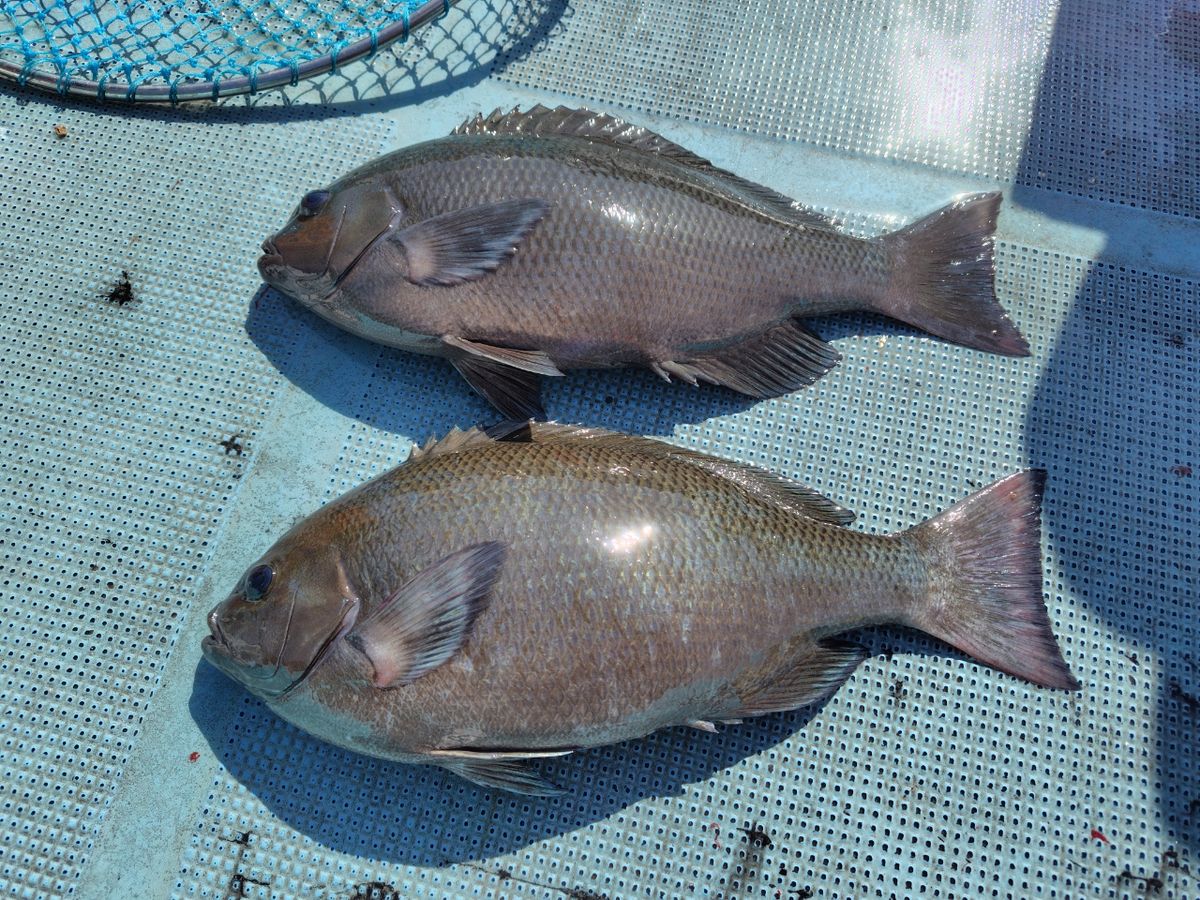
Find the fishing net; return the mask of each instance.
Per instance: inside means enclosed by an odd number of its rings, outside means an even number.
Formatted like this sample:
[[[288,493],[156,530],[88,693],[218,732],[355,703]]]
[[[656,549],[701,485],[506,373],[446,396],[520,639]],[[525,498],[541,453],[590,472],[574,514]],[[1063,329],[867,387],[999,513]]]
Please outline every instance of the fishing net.
[[[102,0],[19,0],[0,7],[0,76],[57,93],[137,101],[177,101],[252,92],[299,81],[367,55],[394,41],[406,39],[412,29],[448,11],[451,0],[401,0],[397,3],[356,2],[352,0],[202,0],[106,2]]]

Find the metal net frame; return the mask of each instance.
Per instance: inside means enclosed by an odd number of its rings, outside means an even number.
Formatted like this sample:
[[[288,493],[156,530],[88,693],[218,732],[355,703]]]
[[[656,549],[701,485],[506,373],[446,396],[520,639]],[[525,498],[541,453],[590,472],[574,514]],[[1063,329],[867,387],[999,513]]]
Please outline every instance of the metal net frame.
[[[330,71],[408,37],[412,30],[448,12],[453,0],[402,0],[394,4],[349,0],[179,0],[175,2],[127,0],[20,0],[0,7],[0,77],[57,94],[137,102],[177,102],[255,92],[290,84]]]

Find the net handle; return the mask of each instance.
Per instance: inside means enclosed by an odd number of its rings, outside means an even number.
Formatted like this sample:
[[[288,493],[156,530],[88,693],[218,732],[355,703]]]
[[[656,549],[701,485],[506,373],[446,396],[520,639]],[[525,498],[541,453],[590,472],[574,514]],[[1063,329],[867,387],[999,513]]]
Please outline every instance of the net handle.
[[[215,100],[223,97],[266,90],[286,85],[295,85],[301,80],[322,74],[369,55],[397,40],[405,40],[413,29],[447,13],[455,0],[427,0],[402,19],[377,32],[324,56],[302,63],[279,67],[260,74],[253,72],[232,78],[208,82],[200,81],[151,85],[120,83],[106,80],[64,79],[62,75],[32,69],[32,62],[23,65],[0,60],[0,75],[21,84],[64,95],[132,102],[157,102],[176,103],[194,100]]]

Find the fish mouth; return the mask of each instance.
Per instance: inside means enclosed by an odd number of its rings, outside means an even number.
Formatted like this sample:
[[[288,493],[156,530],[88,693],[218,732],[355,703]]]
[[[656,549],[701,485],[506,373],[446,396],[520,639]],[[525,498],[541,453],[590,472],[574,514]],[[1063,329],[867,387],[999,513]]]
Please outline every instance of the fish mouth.
[[[217,617],[217,611],[215,607],[208,615],[207,620],[210,633],[204,637],[201,643],[202,654],[207,661],[228,676],[237,680],[238,676],[236,671],[231,668],[229,664],[230,649]]]
[[[262,246],[264,253],[259,258],[257,262],[258,270],[265,280],[269,280],[268,276],[270,269],[277,269],[283,266],[283,258],[270,242],[264,242]]]
[[[221,628],[216,607],[208,613],[207,622],[210,633],[204,637],[201,643],[201,649],[205,658],[219,669],[235,678],[237,674],[227,670],[226,659],[231,652],[227,639]]]
[[[203,644],[223,647],[227,647],[228,644],[220,625],[217,607],[209,612],[207,619],[210,634],[204,638]]]
[[[287,295],[303,300],[312,296],[324,297],[327,293],[325,285],[331,281],[324,272],[313,274],[303,274],[290,269],[282,255],[277,253],[263,255],[256,261],[260,276],[265,283]]]

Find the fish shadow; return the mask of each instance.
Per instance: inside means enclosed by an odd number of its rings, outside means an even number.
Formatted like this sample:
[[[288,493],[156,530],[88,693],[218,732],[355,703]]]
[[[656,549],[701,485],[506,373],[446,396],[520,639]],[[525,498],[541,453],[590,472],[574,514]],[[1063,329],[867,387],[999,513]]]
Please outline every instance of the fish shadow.
[[[244,327],[252,342],[287,380],[318,402],[351,419],[382,430],[421,439],[442,434],[453,427],[495,422],[503,416],[477,395],[445,360],[381,346],[343,331],[264,284],[251,300]],[[562,378],[543,378],[543,403],[550,420],[595,425],[634,434],[670,434],[676,424],[696,423],[746,410],[758,401],[714,385],[667,384],[643,369],[624,369],[607,371],[572,371]]]
[[[494,423],[503,416],[476,394],[445,360],[378,345],[344,331],[264,284],[250,302],[245,323],[246,332],[258,349],[287,380],[321,404],[366,425],[419,440],[440,435],[454,427]],[[716,385],[667,384],[645,369],[628,368],[612,370],[574,370],[562,378],[543,378],[542,397],[549,420],[590,425],[637,435],[670,435],[677,425],[702,423],[714,418],[739,414],[762,402]],[[881,316],[864,313],[807,320],[805,325],[828,341],[848,340],[840,349],[849,357],[823,377],[822,382],[848,376],[864,350],[860,339],[921,336],[921,332]],[[806,388],[787,396],[803,405]]]
[[[1196,319],[1200,282],[1169,274],[1171,264],[1137,266],[1150,240],[1196,259],[1190,236],[1200,212],[1200,183],[1194,161],[1198,134],[1193,99],[1200,90],[1200,64],[1186,52],[1200,39],[1200,21],[1180,3],[1151,29],[1137,13],[1096,29],[1093,6],[1081,0],[1061,3],[1013,196],[1015,201],[1059,221],[1105,231],[1105,248],[1085,267],[1047,349],[1022,432],[1029,461],[1050,469],[1043,519],[1057,577],[1105,628],[1099,632],[1070,620],[1064,627],[1076,632],[1073,666],[1088,692],[1103,692],[1104,703],[1144,706],[1140,723],[1129,709],[1118,726],[1094,714],[1074,740],[1085,746],[1115,726],[1145,733],[1139,747],[1110,761],[1123,769],[1117,791],[1141,782],[1156,806],[1162,835],[1132,833],[1140,842],[1200,844],[1200,653],[1196,649],[1196,523],[1200,518],[1194,364],[1200,340]],[[1029,293],[1048,309],[1065,302],[1047,290],[1056,281],[1071,283],[1071,260],[1031,253],[1014,272],[1012,289]],[[1121,210],[1124,204],[1166,210],[1179,224],[1165,216],[1152,237],[1127,224]],[[1074,155],[1062,155],[1062,135],[1085,135]],[[1130,36],[1117,50],[1108,43],[1112,32]],[[1171,91],[1152,91],[1156,76],[1174,85]]]
[[[481,863],[575,831],[645,801],[682,807],[708,804],[709,808],[689,817],[720,816],[726,820],[725,843],[743,840],[744,836],[728,830],[729,816],[721,814],[726,795],[705,787],[720,773],[774,748],[777,752],[754,761],[746,777],[763,780],[802,764],[805,754],[819,752],[805,744],[804,728],[822,711],[823,704],[725,726],[715,735],[684,727],[666,729],[640,739],[530,764],[564,793],[546,798],[522,796],[477,786],[437,767],[387,762],[326,744],[291,725],[202,659],[196,669],[189,709],[214,754],[232,779],[294,830],[334,851],[381,861],[436,868],[458,863]],[[869,629],[853,633],[854,639],[880,652],[939,652],[948,648],[899,629]]]

